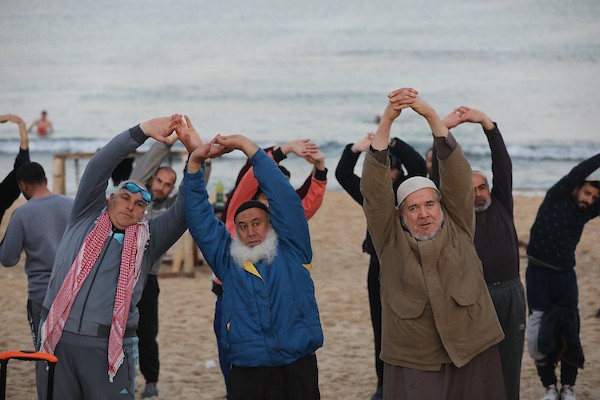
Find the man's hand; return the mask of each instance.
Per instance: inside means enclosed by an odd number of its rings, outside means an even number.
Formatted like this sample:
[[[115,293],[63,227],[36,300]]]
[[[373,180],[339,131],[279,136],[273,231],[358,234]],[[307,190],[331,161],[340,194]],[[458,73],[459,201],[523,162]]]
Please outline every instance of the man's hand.
[[[305,157],[312,152],[316,151],[317,147],[314,143],[309,140],[311,139],[298,139],[296,140],[292,140],[285,144],[281,146],[281,151],[286,155],[292,152],[300,157]]]
[[[308,162],[314,164],[316,168],[322,171],[326,170],[325,169],[325,157],[323,153],[317,148],[317,150],[307,155],[305,158]]]
[[[185,116],[185,121],[178,115],[174,115],[171,120],[171,124],[169,129],[173,129],[190,154],[188,162],[187,171],[190,173],[195,173],[200,169],[203,162],[208,158],[215,158],[223,154],[224,149],[222,147],[215,144],[216,138],[205,144],[202,141],[199,135],[193,126],[189,117]]]
[[[381,119],[385,118],[392,121],[398,117],[403,109],[411,107],[418,95],[418,93],[415,89],[411,88],[402,88],[393,91],[388,94],[389,103],[385,110],[383,115]]]
[[[464,106],[458,108],[460,113],[462,122],[478,123],[482,125],[483,129],[490,130],[494,128],[494,124],[492,120],[482,111]]]
[[[168,129],[175,131],[177,136],[185,147],[189,154],[193,153],[195,149],[203,144],[203,143],[199,135],[195,129],[191,121],[187,115],[184,116],[185,122],[180,115],[175,115],[171,117],[171,123]],[[172,143],[170,135],[167,139],[167,143]]]
[[[430,126],[432,132],[435,137],[447,137],[449,132],[449,131],[444,122],[438,115],[434,108],[425,101],[419,96],[417,96],[411,106],[413,110],[425,118]]]
[[[425,101],[420,96],[416,96],[414,101],[411,105],[411,107],[415,112],[424,117],[427,118],[433,114],[436,114],[435,110]]]
[[[462,123],[466,122],[477,123],[481,124],[484,130],[490,130],[494,128],[494,124],[492,120],[482,111],[464,106],[460,106],[454,110],[447,116],[444,119],[444,123],[448,129],[452,129]]]
[[[452,129],[460,124],[465,121],[462,118],[461,107],[459,107],[455,109],[443,119],[443,121],[445,125],[448,129]]]
[[[260,149],[257,145],[249,139],[242,135],[236,134],[225,136],[217,135],[215,138],[215,142],[230,151],[238,149],[244,152],[249,159]]]
[[[163,117],[155,118],[140,124],[140,128],[146,136],[151,137],[158,141],[169,143],[167,137],[169,137],[173,131],[172,125],[174,120],[181,119],[181,115],[175,114],[170,117]]]
[[[23,119],[17,115],[9,114],[0,115],[0,123],[11,122],[17,124],[19,128],[20,138],[20,148],[24,150],[28,150],[28,137],[27,132],[26,125]]]
[[[358,153],[363,152],[367,150],[371,144],[375,135],[371,132],[369,132],[366,136],[354,143],[351,147],[351,151],[355,153]]]
[[[400,115],[401,111],[405,108],[411,107],[417,97],[418,93],[415,89],[409,88],[404,88],[395,90],[388,94],[388,102],[379,122],[378,128],[370,145],[376,150],[384,150],[388,148],[390,137],[391,126],[396,118]]]
[[[0,115],[0,123],[11,122],[16,123],[16,124],[25,126],[25,123],[22,118],[16,115],[10,114],[6,114],[4,115]]]

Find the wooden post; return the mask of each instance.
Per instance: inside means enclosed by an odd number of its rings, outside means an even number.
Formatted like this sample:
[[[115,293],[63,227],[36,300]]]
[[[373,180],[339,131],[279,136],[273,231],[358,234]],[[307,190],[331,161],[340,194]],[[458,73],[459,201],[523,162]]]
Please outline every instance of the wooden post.
[[[53,193],[66,194],[65,177],[65,159],[59,156],[55,156],[54,159],[53,185]]]

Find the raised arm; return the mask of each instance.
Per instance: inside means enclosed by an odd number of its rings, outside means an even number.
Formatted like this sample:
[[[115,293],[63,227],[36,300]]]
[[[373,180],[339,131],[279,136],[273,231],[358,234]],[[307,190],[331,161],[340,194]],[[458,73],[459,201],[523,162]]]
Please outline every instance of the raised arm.
[[[360,184],[360,188],[363,198],[363,207],[367,221],[368,229],[378,256],[381,256],[381,252],[386,243],[392,239],[395,234],[395,228],[397,221],[397,212],[395,206],[395,195],[390,180],[390,163],[388,155],[388,148],[390,136],[391,126],[403,109],[411,106],[417,97],[417,91],[410,88],[394,90],[388,96],[388,102],[380,120],[378,128],[371,144],[370,149],[366,152]]]
[[[587,177],[599,168],[600,168],[600,153],[581,162],[577,165],[566,175],[548,190],[546,196],[559,197],[571,193],[575,188],[583,183]]]
[[[325,194],[327,181],[327,169],[325,166],[325,156],[318,148],[317,151],[305,156],[306,160],[314,165],[312,181],[305,196],[302,199],[302,204],[305,214],[307,220],[310,220],[318,210],[322,204],[323,198]]]
[[[449,131],[444,122],[430,105],[419,99],[413,109],[428,121],[434,137],[434,145],[439,165],[439,175],[440,179],[439,186],[444,207],[451,216],[472,236],[474,235],[475,221],[475,215],[473,203],[474,192],[471,179],[472,173],[470,166],[454,137]]]
[[[1,220],[5,212],[14,202],[19,196],[21,192],[16,179],[16,170],[25,163],[30,161],[29,154],[27,129],[25,127],[25,122],[18,116],[11,114],[6,114],[4,115],[0,115],[0,123],[11,122],[18,125],[20,137],[20,149],[14,163],[13,169],[3,180],[0,184],[0,220]]]
[[[184,117],[178,116],[174,117],[170,126],[175,132],[188,151],[189,155],[188,161],[186,169],[189,174],[194,174],[201,170],[204,161],[210,158],[218,158],[223,154],[232,150],[226,148],[220,144],[216,143],[216,139],[219,135],[209,142],[204,144],[189,118],[186,114]],[[202,178],[204,185],[204,175]]]
[[[371,144],[372,149],[382,151],[387,150],[390,140],[390,135],[391,127],[394,121],[400,114],[402,110],[411,106],[417,97],[418,93],[415,89],[409,88],[396,89],[388,95],[388,103],[380,119],[379,125]]]
[[[142,144],[150,137],[160,141],[166,142],[168,137],[171,132],[170,128],[171,122],[176,116],[152,119],[123,132],[112,139],[91,158],[82,176],[70,216],[70,224],[81,217],[104,207],[106,196],[106,190],[110,176],[116,165]]]
[[[295,139],[279,147],[282,153],[286,156],[291,152],[295,154],[300,157],[305,157],[318,149],[316,145],[308,139]],[[274,151],[278,150],[274,147]],[[278,162],[281,160],[275,160]]]
[[[490,148],[492,161],[492,188],[491,195],[496,199],[502,202],[509,210],[512,214],[514,207],[512,192],[513,181],[512,168],[512,161],[508,152],[502,136],[496,124],[492,123],[492,129],[484,129]]]
[[[360,191],[360,177],[353,172],[361,153],[368,149],[374,137],[374,133],[368,133],[368,134],[356,142],[349,144],[344,148],[336,169],[335,174],[337,180],[347,193],[351,195],[354,200],[361,205],[363,204],[363,197]]]
[[[497,126],[487,114],[480,110],[465,106],[459,106],[443,119],[449,130],[463,123],[475,123],[480,124],[485,134],[490,148],[492,161],[492,195],[494,199],[502,203],[512,212],[513,208],[512,187],[512,163],[503,139]]]

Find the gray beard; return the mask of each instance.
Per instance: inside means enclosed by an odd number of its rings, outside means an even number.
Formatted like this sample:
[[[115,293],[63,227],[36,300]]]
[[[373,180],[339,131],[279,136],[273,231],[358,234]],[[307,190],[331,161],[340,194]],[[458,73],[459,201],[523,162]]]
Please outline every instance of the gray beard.
[[[265,259],[268,265],[272,263],[277,252],[278,240],[277,232],[270,226],[265,238],[262,243],[253,247],[246,247],[237,236],[233,239],[230,245],[230,254],[237,263],[242,266],[247,262],[256,263]]]
[[[476,201],[475,205],[475,211],[478,213],[485,211],[488,209],[492,202],[491,197],[487,199],[486,199],[484,203],[480,202],[479,201],[479,206]]]
[[[418,241],[426,241],[435,238],[443,225],[445,218],[445,214],[443,210],[441,210],[441,214],[440,215],[441,221],[440,228],[434,232],[431,233],[427,235],[422,235],[410,229],[405,221],[405,220],[404,216],[401,216],[401,220],[402,224],[407,231],[408,229],[408,231],[412,237]]]

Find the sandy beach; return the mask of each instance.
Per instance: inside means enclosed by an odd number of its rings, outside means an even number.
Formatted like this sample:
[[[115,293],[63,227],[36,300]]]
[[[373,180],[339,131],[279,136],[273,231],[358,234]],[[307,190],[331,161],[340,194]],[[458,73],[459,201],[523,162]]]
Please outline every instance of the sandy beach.
[[[313,275],[325,338],[324,346],[317,353],[321,394],[323,399],[369,399],[375,387],[376,379],[373,364],[373,340],[367,294],[367,278],[368,256],[360,251],[366,227],[363,211],[345,192],[327,192],[322,208],[310,222],[311,235],[314,255]],[[195,278],[177,277],[160,277],[160,330],[159,337],[161,368],[159,386],[162,399],[224,399],[225,391],[218,363],[217,351],[212,327],[215,297],[211,290],[209,266],[203,265],[195,268]],[[594,317],[600,305],[600,221],[598,218],[587,224],[577,251],[577,269],[580,296],[581,338],[586,357],[585,369],[580,371],[576,388],[577,398],[583,400],[600,399],[600,320]],[[0,306],[2,317],[0,328],[0,351],[32,348],[31,334],[26,318],[27,283],[22,260],[17,267],[0,269]],[[7,399],[35,399],[33,364],[21,361],[11,361],[8,370]],[[515,196],[515,219],[519,240],[528,242],[530,229],[542,197]],[[525,352],[522,365],[521,399],[538,399],[542,389],[532,361]],[[3,218],[0,234],[4,234],[12,209]],[[521,249],[521,274],[524,282],[525,263],[524,249]],[[137,374],[138,399],[144,384],[143,377]]]

